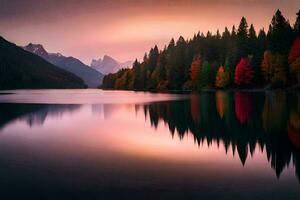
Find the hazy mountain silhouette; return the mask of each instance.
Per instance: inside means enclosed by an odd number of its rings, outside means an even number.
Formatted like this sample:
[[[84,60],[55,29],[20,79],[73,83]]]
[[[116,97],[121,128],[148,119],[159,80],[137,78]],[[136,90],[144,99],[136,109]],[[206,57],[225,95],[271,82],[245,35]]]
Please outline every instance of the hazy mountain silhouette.
[[[40,57],[26,51],[12,43],[9,42],[0,36],[0,89],[7,89],[30,88],[84,88],[85,86],[84,82],[78,77],[73,74],[68,72],[53,65],[49,63]]]
[[[97,61],[97,59],[93,59],[91,63],[91,67],[92,67],[103,74],[115,73],[119,70],[123,68],[128,68],[132,66],[133,62],[134,61],[119,62],[111,57],[106,55],[102,58],[104,59],[99,58]]]
[[[67,57],[59,53],[51,53],[47,52],[43,46],[44,45],[38,44],[33,44],[31,43],[26,46],[22,48],[37,55],[43,58],[49,62],[57,66],[78,76],[83,79],[87,86],[91,88],[95,88],[101,84],[103,76],[103,74],[102,74],[96,70],[86,65],[76,58],[72,57]]]

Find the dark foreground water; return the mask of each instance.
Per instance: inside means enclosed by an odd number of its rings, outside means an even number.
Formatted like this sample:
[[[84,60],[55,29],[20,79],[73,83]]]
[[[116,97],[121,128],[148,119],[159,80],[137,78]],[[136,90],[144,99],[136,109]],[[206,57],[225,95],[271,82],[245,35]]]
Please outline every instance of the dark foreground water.
[[[271,92],[267,93],[231,93],[221,92],[196,95],[178,95],[92,90],[37,90],[29,91],[23,90],[11,95],[9,90],[0,95],[0,195],[5,199],[156,199],[300,199],[300,93]]]

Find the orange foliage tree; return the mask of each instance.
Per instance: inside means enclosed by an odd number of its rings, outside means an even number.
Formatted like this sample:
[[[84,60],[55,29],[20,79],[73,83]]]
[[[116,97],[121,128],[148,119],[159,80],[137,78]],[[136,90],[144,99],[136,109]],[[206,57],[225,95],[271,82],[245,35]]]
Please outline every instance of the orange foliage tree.
[[[200,55],[198,55],[194,57],[191,65],[190,72],[190,77],[192,82],[192,86],[195,87],[197,85],[200,73],[201,67],[201,59]]]
[[[273,67],[272,69],[272,53],[269,51],[265,51],[263,57],[263,59],[261,65],[261,70],[263,75],[266,82],[270,82],[271,81],[272,73],[273,75],[272,71]]]
[[[224,87],[228,86],[229,82],[229,72],[225,71],[224,67],[222,66],[220,66],[217,72],[215,85],[217,86],[215,87],[222,88],[226,88]]]
[[[263,75],[266,82],[278,85],[285,85],[287,80],[287,70],[286,57],[285,55],[276,53],[277,54],[273,54],[269,51],[265,51],[264,53],[263,60],[261,64],[261,70]]]
[[[248,58],[241,58],[241,59],[237,66],[236,65],[234,80],[236,85],[240,86],[249,85],[251,84],[254,76],[254,71],[252,67],[250,66],[250,62]]]

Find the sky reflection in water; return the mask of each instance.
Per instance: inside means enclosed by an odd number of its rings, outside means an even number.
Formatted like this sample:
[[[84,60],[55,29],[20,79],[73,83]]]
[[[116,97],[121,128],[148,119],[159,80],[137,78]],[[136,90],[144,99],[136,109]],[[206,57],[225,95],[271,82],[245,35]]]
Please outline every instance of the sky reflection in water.
[[[67,91],[44,91],[24,93],[19,91],[14,95],[0,95],[0,136],[0,185],[5,193],[18,196],[23,192],[30,196],[51,198],[62,197],[101,197],[162,198],[211,198],[236,199],[240,198],[251,199],[255,198],[294,199],[300,197],[299,177],[300,169],[300,94],[278,92],[274,93],[229,93],[221,92],[196,95],[176,95],[124,92],[100,92],[96,90],[86,90],[83,96],[82,90],[77,92]],[[21,105],[22,100],[27,103]],[[12,193],[16,190],[21,193]]]

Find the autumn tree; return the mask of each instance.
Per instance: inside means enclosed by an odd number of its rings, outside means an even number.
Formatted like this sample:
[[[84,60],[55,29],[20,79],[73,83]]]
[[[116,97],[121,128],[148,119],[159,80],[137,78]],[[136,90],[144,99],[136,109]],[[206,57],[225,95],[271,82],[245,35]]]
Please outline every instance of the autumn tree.
[[[229,72],[225,71],[224,67],[222,66],[220,66],[217,72],[215,86],[216,84],[216,87],[220,88],[224,88],[228,86],[229,82]]]
[[[261,70],[264,76],[265,82],[270,83],[274,86],[282,86],[286,84],[287,82],[287,69],[286,56],[278,53],[274,54],[273,54],[269,51],[265,51],[264,54],[263,60],[261,66]]]
[[[294,41],[294,42],[291,48],[288,59],[289,67],[290,71],[294,77],[297,81],[297,83],[300,83],[300,37]]]
[[[273,75],[271,79],[271,82],[274,86],[279,87],[285,86],[287,83],[287,76],[288,68],[287,57],[286,55],[278,54],[278,53],[272,56],[272,66],[274,74]]]
[[[274,70],[272,66],[272,53],[269,51],[265,51],[264,54],[263,59],[261,65],[261,69],[265,82],[270,82],[273,74],[275,72],[273,72]]]
[[[190,76],[192,87],[195,88],[197,87],[197,83],[199,80],[200,73],[201,67],[201,59],[200,55],[196,55],[193,59],[190,70]]]
[[[236,85],[241,86],[246,86],[252,84],[252,82],[254,74],[253,68],[250,66],[250,62],[249,59],[244,57],[245,58],[241,58],[241,59],[237,66],[236,65],[234,80]]]

